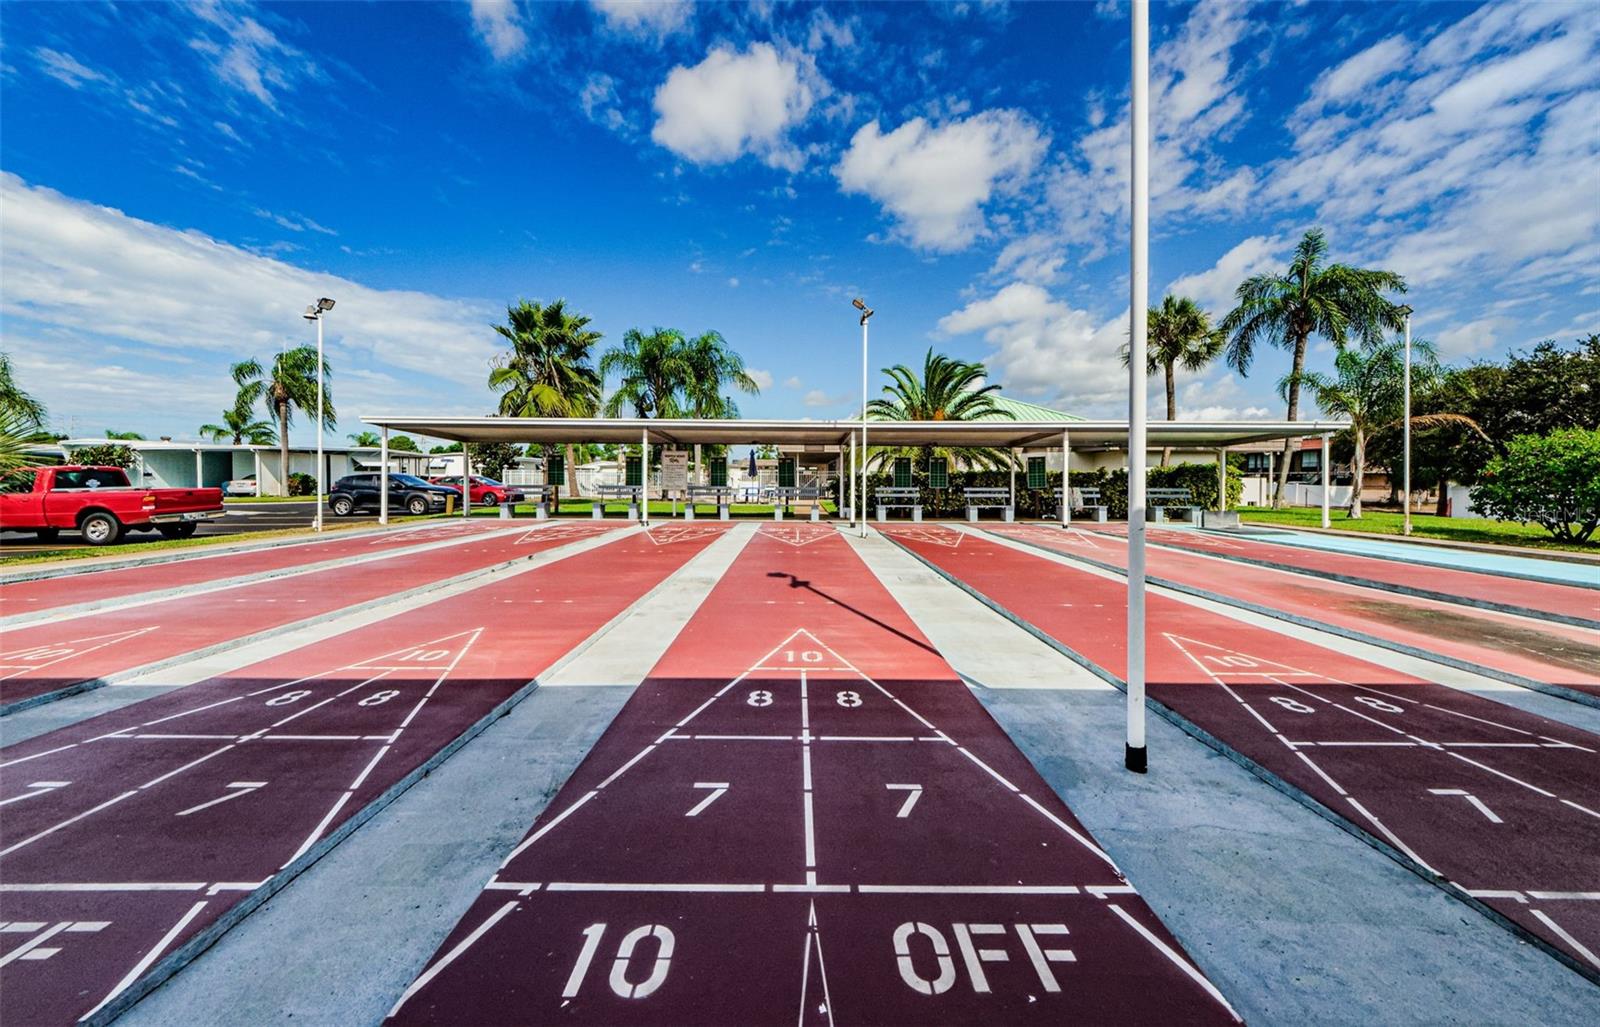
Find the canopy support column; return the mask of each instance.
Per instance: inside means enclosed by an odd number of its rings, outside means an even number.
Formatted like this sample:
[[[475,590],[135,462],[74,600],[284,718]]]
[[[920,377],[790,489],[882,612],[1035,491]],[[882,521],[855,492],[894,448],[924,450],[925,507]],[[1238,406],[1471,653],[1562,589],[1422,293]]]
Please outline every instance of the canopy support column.
[[[640,518],[640,524],[648,529],[648,428],[641,429],[641,470],[639,492]]]
[[[1014,446],[1008,449],[1009,461],[1009,501],[1015,517],[1016,503],[1016,469],[1017,451]]]
[[[462,518],[470,518],[471,501],[470,494],[470,480],[471,476],[470,459],[470,444],[463,441],[462,448],[463,463],[462,488]]]
[[[1070,443],[1069,430],[1064,428],[1062,434],[1063,465],[1061,483],[1062,494],[1060,515],[1062,528],[1069,528],[1071,521],[1070,474]]]
[[[388,484],[387,480],[389,459],[389,430],[387,426],[383,426],[380,431],[380,465],[379,472],[379,525],[388,525]]]
[[[1322,450],[1320,455],[1321,471],[1321,527],[1325,529],[1330,528],[1330,463],[1331,435],[1326,433],[1321,436]]]
[[[1226,512],[1228,508],[1227,497],[1227,477],[1226,473],[1227,461],[1227,447],[1220,447],[1217,451],[1218,477],[1218,484],[1219,492],[1217,506],[1218,512]]]

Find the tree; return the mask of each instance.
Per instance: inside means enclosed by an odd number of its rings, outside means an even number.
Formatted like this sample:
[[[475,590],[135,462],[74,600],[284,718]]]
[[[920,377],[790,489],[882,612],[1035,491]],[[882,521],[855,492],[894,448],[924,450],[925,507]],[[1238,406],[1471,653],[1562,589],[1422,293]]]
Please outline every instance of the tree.
[[[43,431],[47,413],[46,406],[20,386],[15,379],[10,355],[0,351],[0,413],[5,416],[10,430],[29,436]]]
[[[145,441],[145,436],[135,431],[116,431],[107,429],[104,433],[104,437],[108,439],[126,441]]]
[[[411,437],[403,435],[396,435],[390,440],[389,447],[391,451],[399,452],[420,453],[420,447]]]
[[[489,386],[501,393],[498,411],[503,416],[532,417],[592,417],[599,408],[602,386],[601,374],[592,365],[592,351],[603,335],[587,328],[590,318],[567,311],[564,299],[545,305],[524,300],[507,309],[507,324],[494,326],[496,332],[511,344],[510,352],[495,360],[490,369]],[[568,492],[576,494],[576,461],[569,445],[566,459]]]
[[[77,448],[71,452],[71,459],[84,466],[114,466],[126,469],[132,467],[135,462],[135,456],[132,450],[126,446],[110,444],[103,444]]]
[[[680,416],[682,411],[678,396],[691,374],[683,334],[677,330],[656,327],[648,336],[636,328],[626,331],[622,346],[609,349],[601,357],[599,369],[602,376],[619,375],[619,387],[605,402],[605,415],[619,417],[625,408],[631,408],[636,417],[670,418]]]
[[[759,385],[746,370],[742,359],[716,330],[709,330],[685,342],[683,357],[688,373],[684,388],[689,416],[697,418],[737,418],[740,414],[733,396],[723,394],[726,386],[751,395],[759,394]],[[702,446],[697,442],[694,447],[694,461],[697,475],[702,474]]]
[[[1600,429],[1567,428],[1540,435],[1520,435],[1507,442],[1505,455],[1492,458],[1471,493],[1474,506],[1482,514],[1499,519],[1538,523],[1559,540],[1577,543],[1587,542],[1600,524]]]
[[[882,369],[892,381],[882,389],[887,398],[872,399],[867,408],[869,418],[887,421],[967,421],[985,418],[1011,418],[1011,414],[996,404],[992,394],[1001,388],[998,383],[986,383],[987,370],[983,363],[965,361],[936,353],[929,348],[920,376],[904,364]],[[1010,460],[1009,453],[989,447],[943,447],[923,446],[920,451],[922,457],[942,456],[954,462],[963,461],[981,467],[1005,466]],[[892,447],[875,450],[875,461],[880,467],[891,457],[910,455],[918,450]]]
[[[521,454],[521,448],[514,443],[475,443],[468,447],[468,455],[470,462],[482,476],[498,480],[502,480],[505,469],[513,464]]]
[[[365,430],[360,432],[347,435],[352,444],[357,447],[380,447],[382,440],[378,433],[369,430]]]
[[[1287,421],[1298,420],[1300,390],[1308,341],[1313,334],[1322,336],[1342,351],[1351,340],[1373,345],[1380,343],[1386,329],[1401,330],[1404,321],[1398,307],[1383,296],[1384,291],[1405,292],[1404,278],[1393,272],[1327,263],[1328,247],[1323,231],[1314,228],[1304,234],[1285,273],[1260,273],[1245,280],[1236,290],[1237,306],[1222,320],[1221,329],[1230,336],[1226,352],[1228,363],[1243,376],[1248,374],[1258,344],[1264,342],[1293,352],[1286,392]],[[1285,440],[1273,502],[1279,505],[1287,479],[1292,440]]]
[[[1167,420],[1176,420],[1175,365],[1191,372],[1199,372],[1220,354],[1226,342],[1226,335],[1212,326],[1210,316],[1192,299],[1167,294],[1159,307],[1149,308],[1147,319],[1147,375],[1154,375],[1159,370],[1164,372]],[[1163,449],[1161,467],[1169,466],[1171,451],[1170,447]],[[1125,345],[1122,352],[1123,363],[1126,367],[1130,360],[1129,347]]]
[[[217,443],[231,437],[233,445],[242,445],[247,439],[250,445],[272,445],[276,440],[276,434],[269,422],[254,419],[250,407],[236,407],[223,411],[223,424],[207,424],[200,426],[199,433]]]
[[[241,399],[248,398],[251,406],[258,400],[265,403],[278,422],[277,440],[280,454],[280,486],[286,496],[289,471],[289,429],[296,409],[310,417],[316,416],[319,380],[316,348],[310,345],[303,345],[280,352],[265,369],[255,358],[235,364],[230,370],[241,391]],[[323,385],[324,428],[333,428],[337,422],[330,389]],[[331,368],[325,359],[320,369],[323,379],[331,376]]]

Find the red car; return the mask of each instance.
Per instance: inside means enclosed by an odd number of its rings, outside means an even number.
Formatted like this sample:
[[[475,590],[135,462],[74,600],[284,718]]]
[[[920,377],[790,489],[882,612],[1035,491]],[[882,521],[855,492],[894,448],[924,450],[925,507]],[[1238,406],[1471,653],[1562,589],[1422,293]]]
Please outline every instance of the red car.
[[[70,465],[16,469],[0,479],[0,530],[34,532],[42,541],[55,539],[63,529],[77,529],[89,545],[111,545],[126,532],[157,531],[170,539],[193,536],[200,522],[223,516],[224,511],[220,488],[145,488],[131,485],[123,469],[115,467]]]
[[[471,491],[470,500],[475,505],[495,506],[506,502],[515,503],[524,501],[524,495],[522,491],[486,477],[474,475],[471,479]],[[428,479],[431,483],[451,487],[459,496],[461,489],[461,478],[457,476],[439,476]]]

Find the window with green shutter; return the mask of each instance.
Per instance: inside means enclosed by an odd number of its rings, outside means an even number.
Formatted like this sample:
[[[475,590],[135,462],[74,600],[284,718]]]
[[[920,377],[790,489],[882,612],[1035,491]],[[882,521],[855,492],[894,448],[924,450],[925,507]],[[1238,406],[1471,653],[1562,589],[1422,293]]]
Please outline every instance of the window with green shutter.
[[[793,458],[780,458],[778,462],[778,486],[784,488],[796,488],[797,461]]]
[[[626,460],[625,485],[636,487],[642,485],[642,472],[641,459],[637,457],[628,457]]]
[[[712,486],[727,487],[728,473],[727,461],[725,457],[717,457],[709,460],[710,483]]]
[[[1042,490],[1047,488],[1046,461],[1044,457],[1029,457],[1027,461],[1027,488],[1035,490]]]
[[[928,474],[930,487],[936,489],[944,489],[949,487],[948,474],[948,459],[941,457],[930,458]]]
[[[907,458],[895,458],[893,465],[893,486],[897,488],[907,488],[912,486],[911,460]]]

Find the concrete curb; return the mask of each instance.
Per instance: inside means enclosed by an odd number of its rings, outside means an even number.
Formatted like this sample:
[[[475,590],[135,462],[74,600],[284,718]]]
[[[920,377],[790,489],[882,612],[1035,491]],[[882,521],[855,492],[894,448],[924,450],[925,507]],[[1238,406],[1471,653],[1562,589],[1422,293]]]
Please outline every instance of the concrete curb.
[[[1384,840],[1374,835],[1160,702],[1147,696],[1145,704],[1148,709],[1321,817],[1377,850],[1417,876],[1502,927],[1521,940],[1531,944],[1590,981],[1600,985],[1600,969],[1589,967],[1459,888],[1449,880],[1425,867]],[[885,537],[953,585],[967,593],[1012,623],[1125,693],[1127,682],[1102,668],[979,591],[956,578],[891,537]]]

